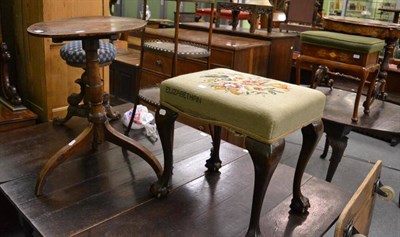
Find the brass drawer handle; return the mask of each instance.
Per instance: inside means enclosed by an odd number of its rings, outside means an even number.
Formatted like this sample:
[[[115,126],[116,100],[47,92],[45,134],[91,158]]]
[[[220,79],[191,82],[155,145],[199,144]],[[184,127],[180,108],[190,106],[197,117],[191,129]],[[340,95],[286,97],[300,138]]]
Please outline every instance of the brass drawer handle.
[[[156,65],[161,67],[162,65],[162,61],[158,59],[157,61],[156,59]]]

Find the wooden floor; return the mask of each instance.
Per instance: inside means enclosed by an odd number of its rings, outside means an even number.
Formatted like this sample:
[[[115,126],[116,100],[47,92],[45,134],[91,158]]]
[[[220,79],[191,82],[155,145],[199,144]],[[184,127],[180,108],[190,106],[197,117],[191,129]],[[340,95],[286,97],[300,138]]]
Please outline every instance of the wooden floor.
[[[87,124],[86,119],[74,118],[64,126],[55,126],[50,123],[44,123],[34,126],[0,134],[0,184],[2,198],[11,203],[37,235],[50,236],[244,236],[249,223],[254,178],[252,162],[247,152],[240,148],[227,143],[221,144],[221,158],[224,164],[219,173],[206,173],[204,165],[209,156],[211,145],[210,137],[182,124],[176,123],[174,150],[174,173],[171,183],[171,193],[167,198],[159,199],[153,198],[149,191],[150,185],[158,179],[148,164],[135,155],[109,143],[102,144],[96,152],[77,157],[59,166],[50,177],[44,188],[45,196],[39,198],[34,195],[35,180],[41,167],[49,157],[79,134]],[[347,201],[350,195],[331,184],[307,174],[303,178],[303,193],[310,198],[311,206],[308,215],[301,216],[289,213],[289,207],[294,169],[284,165],[279,165],[273,177],[264,202],[261,221],[261,231],[266,236],[320,236],[331,226]],[[133,131],[130,135],[151,150],[162,163],[162,150],[159,142],[153,144],[143,135],[143,131]],[[125,111],[131,106],[124,105],[113,108],[119,111]],[[121,122],[117,121],[111,124],[118,130],[122,130]],[[0,210],[0,216],[8,215]]]

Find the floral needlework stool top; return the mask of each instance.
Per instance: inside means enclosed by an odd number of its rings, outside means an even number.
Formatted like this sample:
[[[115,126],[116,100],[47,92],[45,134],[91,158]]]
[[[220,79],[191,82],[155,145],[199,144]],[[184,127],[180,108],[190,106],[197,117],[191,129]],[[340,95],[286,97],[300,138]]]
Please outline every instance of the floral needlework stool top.
[[[237,95],[265,94],[270,94],[274,95],[278,93],[283,93],[289,91],[289,85],[285,84],[272,80],[264,78],[257,76],[245,76],[241,73],[236,72],[230,73],[225,73],[222,72],[218,73],[208,74],[202,77],[205,78],[204,82],[204,86],[212,88],[216,90],[222,90]]]
[[[177,112],[178,112],[204,120],[210,123],[228,128],[245,135],[267,143],[272,143],[281,138],[322,117],[325,101],[325,95],[319,91],[271,79],[227,69],[219,68],[182,75],[161,82],[160,104]]]

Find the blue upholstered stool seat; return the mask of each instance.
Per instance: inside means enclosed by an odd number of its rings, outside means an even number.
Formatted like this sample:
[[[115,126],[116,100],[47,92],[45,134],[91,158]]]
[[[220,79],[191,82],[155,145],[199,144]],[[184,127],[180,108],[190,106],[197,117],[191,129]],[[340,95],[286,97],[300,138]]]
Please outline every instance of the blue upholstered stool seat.
[[[61,47],[60,52],[61,57],[66,61],[68,65],[85,68],[86,64],[86,59],[85,52],[82,47],[82,41],[78,40],[74,41],[68,43]],[[108,65],[115,59],[117,51],[114,45],[108,42],[100,41],[99,49],[98,50],[99,62],[100,66],[104,66]]]

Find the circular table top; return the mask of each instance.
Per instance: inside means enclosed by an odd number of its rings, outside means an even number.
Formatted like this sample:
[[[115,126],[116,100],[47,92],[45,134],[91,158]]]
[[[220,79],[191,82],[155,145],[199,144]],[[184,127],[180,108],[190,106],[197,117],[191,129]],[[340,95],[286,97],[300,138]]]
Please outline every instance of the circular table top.
[[[329,21],[347,23],[355,25],[375,27],[388,28],[393,28],[399,30],[400,28],[400,24],[398,24],[391,22],[377,20],[361,18],[352,17],[336,16],[328,16],[323,18],[324,21]]]
[[[138,30],[146,26],[146,21],[139,19],[123,17],[107,16],[86,16],[88,17],[83,17],[60,19],[36,23],[27,28],[28,33],[35,36],[46,37],[57,39],[70,39],[90,37],[101,38],[105,38],[111,35],[126,32]]]
[[[397,40],[400,36],[400,24],[395,23],[391,22],[383,21],[368,19],[352,17],[334,16],[328,16],[323,18],[323,28],[326,30],[366,36],[378,38],[383,39],[390,39]]]
[[[381,11],[392,12],[400,12],[400,8],[393,8],[387,7],[384,7],[377,9]]]

